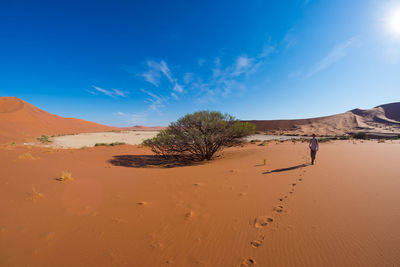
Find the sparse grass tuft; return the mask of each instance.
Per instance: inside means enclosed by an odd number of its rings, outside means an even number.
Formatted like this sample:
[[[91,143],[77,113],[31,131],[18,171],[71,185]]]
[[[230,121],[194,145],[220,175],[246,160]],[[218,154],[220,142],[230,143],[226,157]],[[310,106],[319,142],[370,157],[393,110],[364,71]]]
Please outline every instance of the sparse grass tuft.
[[[30,153],[29,152],[22,154],[18,156],[18,159],[21,160],[33,160],[37,159]]]
[[[32,191],[33,192],[29,193],[29,195],[27,199],[32,201],[36,201],[42,198],[44,198],[44,194],[37,192],[35,188],[32,185]]]
[[[257,145],[259,146],[263,146],[267,145],[267,142],[269,142],[265,140],[259,144]]]
[[[96,142],[95,147],[100,146],[115,146],[120,145],[124,145],[127,143],[121,142],[115,142],[111,143],[97,143]]]
[[[13,146],[16,144],[13,140],[11,143],[12,147]]]
[[[50,143],[53,141],[49,140],[49,136],[43,135],[42,136],[37,138],[38,142],[39,140],[40,142],[45,144]]]
[[[56,180],[64,182],[65,181],[71,181],[73,180],[72,175],[72,173],[68,171],[63,171],[61,177],[57,178]]]

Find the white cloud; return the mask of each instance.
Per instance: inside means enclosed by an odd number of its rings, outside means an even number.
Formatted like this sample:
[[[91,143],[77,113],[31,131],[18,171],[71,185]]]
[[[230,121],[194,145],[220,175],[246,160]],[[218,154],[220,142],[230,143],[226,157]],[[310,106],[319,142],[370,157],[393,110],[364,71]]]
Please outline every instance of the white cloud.
[[[243,54],[237,57],[229,64],[223,64],[220,57],[215,58],[212,65],[211,60],[207,60],[202,58],[198,60],[198,65],[202,67],[205,62],[210,62],[211,68],[211,74],[205,71],[201,74],[192,72],[186,72],[179,78],[184,85],[180,84],[177,76],[173,74],[166,61],[162,60],[158,62],[154,61],[146,61],[148,70],[140,75],[148,82],[157,87],[161,87],[163,77],[168,81],[170,92],[164,94],[165,96],[155,94],[149,91],[142,89],[141,91],[149,96],[146,101],[149,105],[149,110],[157,110],[165,106],[170,99],[179,99],[180,94],[184,93],[185,91],[190,90],[191,94],[197,103],[205,103],[209,101],[214,101],[221,97],[226,97],[235,92],[243,92],[245,88],[241,80],[256,72],[265,61],[267,56],[276,51],[276,48],[268,42],[260,53],[253,56]]]
[[[171,95],[175,100],[178,100],[179,98],[176,94],[172,92]]]
[[[185,84],[189,84],[193,79],[194,73],[188,72],[187,71],[184,75],[183,80]]]
[[[115,112],[114,115],[118,116],[125,124],[132,125],[142,124],[146,122],[147,118],[147,113],[129,113],[119,112]]]
[[[258,56],[259,59],[263,58],[269,55],[275,51],[276,50],[274,46],[268,44],[264,46],[263,50]]]
[[[161,72],[163,73],[168,80],[172,83],[174,82],[174,78],[173,80],[171,72],[167,65],[165,61],[161,61],[159,64]]]
[[[356,37],[352,37],[346,41],[335,46],[329,53],[329,54],[316,63],[306,77],[310,77],[321,71],[322,71],[338,61],[345,56],[346,56],[347,52],[347,50],[359,39]]]
[[[127,94],[130,92],[118,90],[113,88],[111,90],[107,90],[97,86],[92,86],[96,91],[108,96],[113,97],[119,96],[122,97],[127,97]],[[92,91],[88,91],[89,93],[97,95],[97,93]]]
[[[295,46],[297,43],[297,39],[294,32],[295,32],[295,27],[293,27],[287,32],[282,41],[282,42],[286,49],[288,49]]]
[[[179,84],[176,82],[175,83],[173,89],[175,92],[182,93],[183,91],[183,87]]]
[[[145,100],[145,103],[149,104],[148,108],[151,110],[155,111],[166,106],[165,105],[164,103],[169,99],[167,97],[159,96],[153,93],[143,89],[141,89],[141,91],[151,97]]]
[[[236,60],[235,73],[235,75],[239,75],[243,72],[247,70],[249,67],[253,65],[254,58],[249,58],[249,57],[245,55],[241,55],[243,56],[239,56]]]
[[[122,90],[113,89],[112,87],[113,94],[116,95],[123,97],[127,97],[127,92],[121,91]]]
[[[144,77],[146,81],[152,84],[157,87],[159,87],[161,80],[162,75],[166,78],[171,85],[172,86],[172,90],[179,93],[183,93],[184,91],[183,87],[179,84],[178,79],[174,78],[171,71],[168,66],[166,62],[162,60],[159,62],[151,61],[149,60],[147,61],[148,71],[141,74],[140,76]]]
[[[148,82],[152,84],[157,87],[159,86],[161,76],[159,63],[157,63],[153,61],[147,60],[148,71],[141,74],[145,79]]]

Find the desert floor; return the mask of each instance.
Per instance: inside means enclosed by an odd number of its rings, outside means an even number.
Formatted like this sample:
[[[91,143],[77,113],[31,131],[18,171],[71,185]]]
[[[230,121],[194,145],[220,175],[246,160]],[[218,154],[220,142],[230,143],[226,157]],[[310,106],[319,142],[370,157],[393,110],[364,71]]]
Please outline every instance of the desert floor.
[[[40,147],[4,146],[0,148],[0,266],[252,266],[400,266],[400,144],[397,140],[380,143],[373,141],[338,141],[320,144],[316,165],[308,165],[307,143],[287,141],[280,143],[270,142],[265,146],[251,145],[227,150],[218,158],[208,163],[191,166],[172,166],[156,160],[148,149],[130,145],[60,150]],[[65,169],[72,173],[73,181],[57,181]]]
[[[134,145],[138,145],[142,143],[145,139],[151,138],[157,135],[158,131],[123,131],[119,132],[107,132],[87,133],[83,133],[72,135],[67,135],[52,137],[52,143],[49,144],[50,147],[59,148],[72,148],[93,147],[97,143],[104,143],[123,142],[127,144]]]
[[[132,145],[137,145],[141,144],[146,139],[151,138],[157,135],[159,131],[116,131],[112,132],[81,133],[70,135],[55,136],[50,138],[52,142],[47,145],[48,147],[57,148],[74,148],[93,147],[97,143],[104,143],[108,144],[116,142],[121,142]],[[247,137],[247,141],[256,140],[266,141],[271,140],[284,140],[306,138],[308,137],[275,135],[255,134]],[[40,141],[36,141],[29,144],[33,145],[40,145]]]

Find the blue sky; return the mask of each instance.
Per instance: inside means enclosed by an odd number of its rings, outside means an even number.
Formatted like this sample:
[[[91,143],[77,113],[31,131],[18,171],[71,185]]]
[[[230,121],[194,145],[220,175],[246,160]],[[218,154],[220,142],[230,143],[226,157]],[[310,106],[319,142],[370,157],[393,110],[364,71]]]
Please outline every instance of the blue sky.
[[[369,108],[380,104],[400,101],[400,31],[396,27],[400,1],[370,0],[323,0],[263,1],[259,0],[239,1],[116,1],[14,1],[0,2],[0,96],[16,96],[38,107],[55,114],[67,117],[75,117],[115,126],[148,125],[166,125],[187,113],[207,109],[230,113],[240,119],[284,119],[314,117],[339,113],[355,108]]]

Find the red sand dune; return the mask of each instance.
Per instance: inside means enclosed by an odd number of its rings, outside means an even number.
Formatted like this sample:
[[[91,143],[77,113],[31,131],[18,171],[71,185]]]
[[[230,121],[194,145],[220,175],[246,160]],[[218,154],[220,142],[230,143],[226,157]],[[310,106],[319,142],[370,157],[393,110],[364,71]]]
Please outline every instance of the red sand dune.
[[[16,97],[0,97],[0,143],[11,142],[22,142],[26,139],[44,134],[47,135],[73,133],[110,131],[117,128],[103,125],[79,119],[71,118],[66,118],[49,113],[38,108]]]
[[[400,134],[400,102],[396,103],[386,104],[370,109],[364,110],[360,109],[356,109],[340,114],[330,116],[306,119],[284,120],[253,120],[247,121],[256,125],[257,130],[269,133],[302,134],[310,134],[315,133],[319,135],[344,135],[356,132],[366,132],[372,135],[395,135]]]

